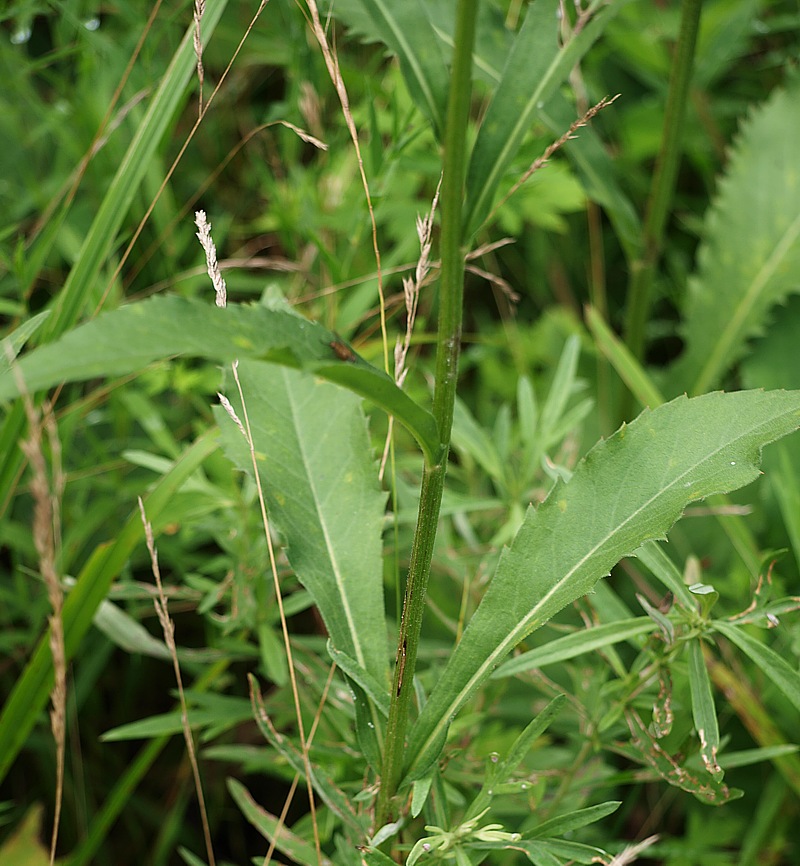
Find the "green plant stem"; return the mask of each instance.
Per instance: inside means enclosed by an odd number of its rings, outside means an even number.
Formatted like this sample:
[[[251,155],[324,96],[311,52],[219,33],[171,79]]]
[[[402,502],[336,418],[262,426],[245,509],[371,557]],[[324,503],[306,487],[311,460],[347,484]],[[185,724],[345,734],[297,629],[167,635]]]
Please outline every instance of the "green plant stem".
[[[459,0],[456,12],[455,39],[445,133],[441,206],[442,220],[438,334],[433,409],[440,436],[440,450],[437,461],[426,462],[423,475],[418,516],[403,604],[385,745],[380,788],[376,808],[376,827],[385,824],[392,812],[392,801],[401,779],[405,749],[405,735],[413,692],[413,680],[427,588],[447,465],[456,391],[461,334],[464,268],[462,217],[463,190],[466,164],[466,137],[471,95],[472,52],[478,1]]]
[[[663,245],[664,229],[672,200],[679,161],[686,108],[700,19],[702,0],[683,0],[680,30],[670,76],[661,145],[656,164],[645,217],[642,258],[632,263],[628,290],[625,342],[637,360],[643,357],[645,330],[651,306],[652,285]]]

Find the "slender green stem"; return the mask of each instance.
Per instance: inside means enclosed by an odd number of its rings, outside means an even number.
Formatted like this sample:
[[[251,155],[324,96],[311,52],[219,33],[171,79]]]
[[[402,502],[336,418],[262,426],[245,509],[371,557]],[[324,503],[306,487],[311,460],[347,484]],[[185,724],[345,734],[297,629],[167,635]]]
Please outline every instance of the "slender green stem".
[[[392,814],[392,801],[401,779],[405,749],[405,735],[413,692],[413,681],[426,594],[443,490],[452,425],[460,347],[463,295],[464,253],[462,246],[462,208],[466,158],[466,136],[471,94],[472,53],[478,0],[459,0],[456,12],[456,28],[445,134],[441,207],[442,220],[439,313],[433,411],[439,430],[441,446],[437,461],[425,461],[418,516],[403,605],[386,737],[380,790],[376,807],[376,826],[381,827]]]
[[[625,336],[627,346],[637,359],[642,359],[645,344],[644,333],[651,306],[651,292],[657,265],[662,251],[665,224],[671,205],[681,150],[681,142],[701,11],[702,0],[683,0],[681,25],[670,77],[660,152],[656,164],[645,217],[642,257],[632,264],[628,290],[628,300]]]

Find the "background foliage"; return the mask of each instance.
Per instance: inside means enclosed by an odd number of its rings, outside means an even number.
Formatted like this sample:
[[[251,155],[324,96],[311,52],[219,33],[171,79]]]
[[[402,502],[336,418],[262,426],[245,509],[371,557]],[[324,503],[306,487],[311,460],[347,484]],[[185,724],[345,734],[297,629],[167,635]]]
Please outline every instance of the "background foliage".
[[[67,764],[59,852],[66,863],[197,863],[203,844],[166,646],[152,607],[152,575],[135,498],[145,493],[174,620],[218,863],[262,859],[301,762],[280,737],[297,734],[287,666],[253,477],[231,470],[247,465],[226,415],[211,410],[221,386],[219,365],[239,356],[259,395],[252,398],[268,479],[298,495],[293,502],[268,501],[277,533],[310,535],[330,518],[337,547],[322,537],[315,553],[355,582],[326,603],[289,546],[278,562],[307,729],[314,727],[323,850],[337,863],[359,862],[347,840],[365,834],[372,802],[364,761],[376,769],[381,744],[363,737],[373,688],[358,666],[380,681],[395,649],[373,650],[396,629],[415,517],[422,460],[436,447],[428,406],[437,301],[435,281],[421,290],[404,398],[360,359],[384,366],[375,258],[356,156],[321,54],[298,7],[283,0],[268,3],[146,221],[139,226],[198,117],[190,4],[162,6],[148,29],[152,3],[21,2],[3,9],[0,47],[0,308],[12,353],[34,348],[21,362],[31,390],[59,385],[56,412],[66,483],[61,507],[60,572],[74,581],[63,616],[71,638]],[[482,2],[475,41],[467,233],[481,253],[467,271],[459,401],[419,659],[419,694],[427,694],[470,648],[452,653],[529,506],[569,478],[592,445],[649,405],[718,388],[797,388],[800,269],[798,7],[788,0],[711,0],[702,9],[678,164],[638,359],[627,322],[632,276],[648,253],[647,217],[681,15],[688,4],[607,3],[584,28],[572,4],[563,7],[562,38],[574,31],[574,57],[541,36],[558,3]],[[433,795],[399,836],[403,857],[423,838],[435,849],[444,837],[422,825],[464,829],[472,862],[588,863],[596,846],[614,853],[656,831],[661,839],[641,857],[664,864],[791,863],[798,861],[797,660],[800,642],[794,610],[800,577],[800,446],[794,436],[766,450],[760,484],[692,507],[663,548],[645,548],[534,633],[465,706],[449,728],[446,775],[432,779]],[[414,223],[436,194],[453,28],[452,3],[437,0],[401,5],[336,0],[331,24],[375,206],[390,344],[406,327],[401,281],[420,257]],[[50,609],[32,533],[31,477],[16,443],[27,426],[6,358],[0,360],[4,417],[0,442],[2,695],[4,862],[46,863],[35,817],[52,824],[55,748],[43,711],[52,676],[44,634]],[[209,2],[204,19],[205,99],[222,76],[254,11],[239,2]],[[266,309],[215,311],[192,213],[201,206],[210,216],[232,304],[254,300]],[[617,93],[620,97],[499,207],[525,169],[590,106]],[[283,861],[316,862],[306,795],[290,798]],[[382,452],[387,420],[378,405],[402,419],[381,494],[372,458]],[[473,832],[492,820],[525,836],[515,852]],[[701,430],[732,429],[747,410],[734,410],[723,425],[716,408],[691,419]],[[252,719],[247,674],[258,679],[272,727]],[[386,622],[372,598],[358,569],[383,576]],[[691,449],[689,421],[664,433],[677,454]],[[343,338],[360,353],[356,365],[337,361],[330,346]],[[276,418],[291,419],[294,452],[270,432]],[[595,504],[605,518],[617,494],[615,475]],[[356,622],[338,619],[342,597],[362,606]],[[103,320],[94,315],[153,295],[153,301]],[[320,151],[277,120],[303,128],[328,146]],[[373,397],[367,405],[319,376]],[[745,446],[749,457],[786,427]],[[341,671],[330,680],[329,634]],[[433,708],[411,735],[420,742]]]

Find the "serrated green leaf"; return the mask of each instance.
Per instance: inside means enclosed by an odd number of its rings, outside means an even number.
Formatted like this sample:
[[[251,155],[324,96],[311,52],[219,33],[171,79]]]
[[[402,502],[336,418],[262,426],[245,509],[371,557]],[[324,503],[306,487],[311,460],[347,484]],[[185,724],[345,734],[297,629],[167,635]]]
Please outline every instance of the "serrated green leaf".
[[[139,372],[151,362],[181,355],[204,358],[222,363],[253,356],[293,368],[302,368],[362,395],[397,418],[415,436],[429,459],[435,459],[439,449],[439,437],[433,417],[398,388],[390,378],[352,352],[332,332],[282,306],[231,305],[222,309],[201,300],[159,295],[140,303],[127,305],[75,328],[53,343],[38,348],[23,357],[16,366],[31,392],[63,383]],[[16,379],[10,371],[0,375],[0,403],[20,394]],[[343,345],[344,359],[338,357],[333,345]]]
[[[476,35],[473,53],[474,74],[494,87],[499,82],[502,70],[515,35],[508,29],[503,12],[492,3],[479,3],[477,12]],[[422,4],[436,36],[446,65],[449,64],[453,49],[455,20],[455,4],[450,0],[422,0]],[[334,16],[347,24],[351,31],[362,36],[368,41],[383,41],[375,23],[360,0],[327,0],[323,8],[330,9]]]
[[[690,281],[684,328],[686,350],[666,378],[675,389],[699,393],[717,384],[732,364],[745,353],[748,340],[762,333],[774,305],[786,298],[789,293],[800,291],[800,147],[800,83],[795,82],[791,89],[780,89],[745,121],[732,152],[726,174],[720,182],[718,196],[707,215],[703,242],[699,250],[697,275]]]
[[[762,446],[796,429],[800,423],[800,392],[753,392],[715,393],[692,399],[682,397],[643,415],[591,450],[577,468],[569,484],[559,483],[536,511],[531,507],[511,547],[503,551],[495,576],[413,728],[409,740],[409,777],[416,778],[436,759],[449,724],[468,698],[515,645],[565,606],[588,592],[622,557],[630,554],[646,541],[664,537],[687,504],[710,495],[733,490],[756,479]]]
[[[388,644],[384,613],[381,549],[385,494],[380,490],[361,403],[357,397],[292,370],[257,361],[241,361],[238,373],[271,522],[285,540],[287,556],[301,583],[313,595],[335,647],[352,658],[378,682],[388,683]],[[252,475],[251,455],[243,435],[220,406],[214,410],[222,431],[223,448],[240,469]],[[240,419],[245,417],[232,378],[226,390]]]

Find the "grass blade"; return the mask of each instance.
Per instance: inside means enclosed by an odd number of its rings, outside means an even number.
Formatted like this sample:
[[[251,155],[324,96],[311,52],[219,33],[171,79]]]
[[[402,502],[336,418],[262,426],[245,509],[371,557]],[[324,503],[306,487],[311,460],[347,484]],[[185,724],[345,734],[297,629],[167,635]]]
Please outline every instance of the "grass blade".
[[[135,508],[113,544],[102,545],[96,549],[82,570],[64,605],[63,616],[67,661],[74,656],[100,604],[106,596],[112,581],[123,567],[133,549],[144,538],[139,509]],[[0,782],[3,779],[46,704],[52,686],[53,668],[48,638],[45,634],[5,703],[0,718]],[[149,518],[154,522],[178,489],[217,446],[214,436],[208,433],[194,443],[152,490],[145,502]]]
[[[196,58],[193,45],[194,27],[193,23],[187,30],[114,177],[89,229],[77,260],[60,292],[52,315],[44,325],[43,334],[46,341],[55,339],[75,324],[96,288],[100,271],[116,242],[117,234],[130,207],[146,171],[170,124],[174,123],[177,111],[185,95],[186,87],[196,68]],[[202,40],[206,44],[227,6],[227,0],[220,0],[208,5],[202,20]]]

